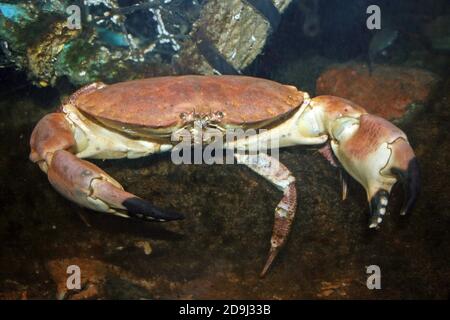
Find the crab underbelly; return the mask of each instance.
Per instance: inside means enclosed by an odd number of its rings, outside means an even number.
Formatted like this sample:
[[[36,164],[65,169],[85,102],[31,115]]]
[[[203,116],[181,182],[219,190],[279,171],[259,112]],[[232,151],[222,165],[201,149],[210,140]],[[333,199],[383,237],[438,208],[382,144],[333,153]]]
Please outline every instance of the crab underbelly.
[[[100,123],[85,116],[79,110],[72,106],[64,106],[63,111],[66,115],[67,121],[71,124],[76,142],[76,156],[80,158],[105,159],[132,158],[137,158],[156,153],[167,151],[173,148],[171,144],[163,144],[141,137],[135,137],[104,126]]]
[[[312,145],[324,143],[328,138],[320,132],[305,135],[300,128],[299,124],[303,110],[299,110],[294,116],[281,123],[274,127],[268,128],[262,128],[257,130],[255,135],[249,135],[242,139],[238,139],[235,141],[227,142],[225,145],[226,148],[246,149],[264,151],[264,150],[281,148],[298,145]]]

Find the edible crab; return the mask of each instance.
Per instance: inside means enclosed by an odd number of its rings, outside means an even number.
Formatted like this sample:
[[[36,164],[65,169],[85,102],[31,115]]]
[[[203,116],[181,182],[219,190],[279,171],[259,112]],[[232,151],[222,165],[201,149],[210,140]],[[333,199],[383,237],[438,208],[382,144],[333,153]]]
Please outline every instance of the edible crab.
[[[52,186],[64,196],[84,207],[121,216],[160,221],[183,219],[182,214],[158,208],[147,201],[125,191],[119,183],[98,167],[82,159],[87,158],[108,159],[135,158],[172,150],[176,144],[170,137],[181,130],[196,133],[215,127],[224,134],[229,129],[243,128],[266,129],[253,136],[226,142],[223,146],[225,150],[254,147],[258,150],[261,142],[276,143],[280,147],[323,144],[320,152],[335,166],[341,166],[366,189],[370,210],[370,228],[378,228],[386,211],[389,195],[394,184],[398,181],[404,186],[405,200],[400,214],[404,215],[411,210],[419,192],[419,176],[417,160],[405,134],[398,128],[386,120],[368,113],[361,107],[347,100],[332,96],[312,97],[294,87],[263,79],[243,76],[176,76],[137,80],[109,85],[96,83],[83,87],[68,98],[57,112],[46,115],[37,123],[30,140],[31,150],[30,159],[46,173]],[[275,210],[275,218],[269,255],[261,274],[265,274],[287,238],[296,212],[297,202],[295,179],[288,168],[264,151],[256,154],[233,152],[236,162],[247,166],[265,178],[284,193]],[[343,179],[343,198],[346,198],[346,183]]]

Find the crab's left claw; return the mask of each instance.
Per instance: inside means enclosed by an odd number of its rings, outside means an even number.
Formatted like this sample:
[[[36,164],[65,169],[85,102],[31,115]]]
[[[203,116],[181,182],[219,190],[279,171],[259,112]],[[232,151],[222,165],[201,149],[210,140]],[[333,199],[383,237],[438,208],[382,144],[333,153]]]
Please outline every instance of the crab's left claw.
[[[366,188],[371,213],[370,228],[377,228],[386,213],[389,195],[394,184],[398,181],[402,184],[405,192],[405,199],[400,214],[405,215],[411,210],[418,196],[420,186],[419,165],[405,134],[401,130],[385,119],[369,114],[362,114],[359,119],[359,123],[353,123],[349,128],[343,128],[339,138],[332,142],[332,147],[337,157],[348,172]],[[349,130],[348,135],[343,131]]]
[[[390,122],[380,117],[368,114],[359,107],[346,100],[334,97],[322,97],[318,99],[321,105],[326,106],[328,118],[327,125],[331,140],[331,146],[336,157],[349,174],[362,184],[366,190],[369,203],[371,216],[369,227],[374,228],[378,227],[386,213],[389,196],[393,186],[397,182],[401,183],[405,192],[405,200],[400,213],[405,216],[412,208],[417,198],[420,188],[419,166],[414,153],[404,132]]]

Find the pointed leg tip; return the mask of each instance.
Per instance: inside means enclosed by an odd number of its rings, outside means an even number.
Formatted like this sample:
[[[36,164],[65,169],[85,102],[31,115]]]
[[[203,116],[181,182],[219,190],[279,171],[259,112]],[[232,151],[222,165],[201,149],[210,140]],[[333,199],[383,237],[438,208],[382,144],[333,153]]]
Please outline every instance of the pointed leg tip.
[[[259,276],[260,278],[264,278],[266,275],[271,266],[274,261],[280,250],[280,246],[276,247],[272,246],[270,249],[268,257],[264,266]]]
[[[182,214],[176,212],[163,210],[156,207],[145,200],[136,197],[134,198],[130,198],[124,201],[123,205],[127,210],[130,216],[136,217],[142,219],[158,221],[165,222],[165,221],[182,220],[185,218]]]
[[[271,264],[272,263],[267,263],[266,261],[266,264],[261,272],[260,271],[259,278],[263,279],[264,277],[265,279],[265,275],[266,277],[268,271]]]

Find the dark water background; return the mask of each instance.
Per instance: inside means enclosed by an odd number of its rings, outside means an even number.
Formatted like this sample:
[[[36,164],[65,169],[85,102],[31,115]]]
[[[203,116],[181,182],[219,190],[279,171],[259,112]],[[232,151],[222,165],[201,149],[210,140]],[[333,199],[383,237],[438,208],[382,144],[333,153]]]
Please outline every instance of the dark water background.
[[[364,191],[355,181],[351,181],[348,200],[341,202],[338,173],[312,148],[299,146],[281,150],[280,159],[297,177],[299,208],[290,239],[268,276],[259,280],[258,275],[267,253],[273,220],[273,210],[281,195],[274,187],[242,166],[173,165],[167,155],[135,160],[95,161],[130,191],[162,207],[175,209],[186,214],[185,221],[164,224],[142,223],[85,210],[67,201],[54,191],[41,171],[28,160],[30,134],[36,122],[59,105],[62,97],[76,89],[67,84],[56,88],[37,88],[30,83],[24,73],[8,68],[0,68],[0,292],[2,298],[56,298],[57,284],[64,282],[65,272],[58,269],[58,263],[80,264],[92,285],[101,288],[98,298],[261,298],[278,299],[325,298],[337,299],[362,298],[386,299],[395,298],[448,298],[450,273],[449,229],[450,225],[450,143],[450,102],[449,53],[432,51],[428,44],[415,36],[426,21],[440,15],[450,14],[449,1],[378,1],[388,21],[400,31],[400,37],[379,62],[402,65],[415,64],[438,74],[441,80],[424,110],[415,120],[402,126],[415,150],[422,169],[423,191],[411,217],[401,218],[398,213],[402,198],[401,190],[395,191],[390,204],[390,213],[378,232],[367,229],[368,211]],[[310,39],[301,32],[303,18],[295,3],[288,9],[277,32],[273,34],[264,53],[245,73],[293,84],[314,95],[316,78],[331,64],[350,60],[365,61],[371,34],[364,30],[368,1],[346,2],[333,0],[321,5],[321,34]],[[366,266],[375,264],[382,268],[382,290],[368,290],[366,286]],[[145,255],[143,246],[152,247],[151,254]]]

